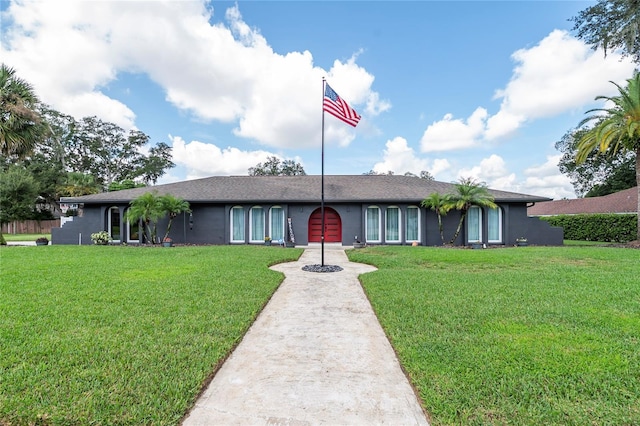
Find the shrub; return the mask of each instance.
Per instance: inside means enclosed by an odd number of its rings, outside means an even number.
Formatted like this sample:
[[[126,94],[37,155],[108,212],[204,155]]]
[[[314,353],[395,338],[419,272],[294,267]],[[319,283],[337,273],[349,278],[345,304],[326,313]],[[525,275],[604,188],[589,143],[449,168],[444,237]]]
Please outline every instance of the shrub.
[[[637,233],[637,216],[634,214],[581,214],[577,215],[562,215],[539,218],[546,221],[551,225],[564,228],[564,238],[570,240],[590,241],[613,242],[625,243],[636,239]]]
[[[111,241],[111,237],[109,233],[106,231],[99,231],[101,232],[93,233],[91,234],[91,238],[94,244],[99,245],[106,245]]]

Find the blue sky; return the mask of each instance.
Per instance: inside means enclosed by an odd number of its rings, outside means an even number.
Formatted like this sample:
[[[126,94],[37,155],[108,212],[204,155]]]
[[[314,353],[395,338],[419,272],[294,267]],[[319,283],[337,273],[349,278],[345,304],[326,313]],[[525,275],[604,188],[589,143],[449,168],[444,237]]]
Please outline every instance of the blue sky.
[[[101,1],[11,2],[2,0],[2,60],[33,84],[40,98],[58,110],[79,117],[94,115],[127,128],[136,128],[151,136],[152,143],[164,142],[172,146],[175,166],[159,183],[217,175],[240,175],[272,155],[301,162],[308,174],[321,174],[322,77],[364,117],[355,130],[327,114],[325,122],[325,174],[361,174],[371,170],[397,173],[428,171],[438,180],[448,182],[471,176],[497,189],[557,198],[575,198],[570,181],[556,168],[559,156],[553,145],[582,119],[586,110],[602,105],[593,102],[596,96],[616,93],[611,81],[622,83],[631,76],[635,65],[613,53],[605,56],[572,37],[569,18],[594,2],[568,1],[419,1],[397,2],[377,1],[323,2],[289,1],[206,2],[196,1]]]

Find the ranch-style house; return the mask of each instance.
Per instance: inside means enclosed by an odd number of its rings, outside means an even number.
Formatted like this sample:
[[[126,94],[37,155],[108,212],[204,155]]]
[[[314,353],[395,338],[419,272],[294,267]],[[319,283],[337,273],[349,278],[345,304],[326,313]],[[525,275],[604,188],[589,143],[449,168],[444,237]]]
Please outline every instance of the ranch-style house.
[[[322,233],[321,200],[322,177],[318,175],[301,176],[217,176],[168,184],[74,197],[65,197],[60,200],[63,210],[74,209],[77,213],[52,231],[52,244],[92,244],[91,234],[104,230],[109,231],[114,243],[143,243],[140,224],[129,224],[124,218],[131,201],[147,192],[154,191],[159,195],[171,194],[190,203],[191,213],[183,213],[173,220],[170,236],[175,244],[263,244],[266,236],[276,243],[294,241],[297,246],[320,242]],[[371,245],[442,245],[436,212],[420,206],[421,201],[435,191],[442,194],[454,192],[454,184],[406,176],[384,175],[328,175],[324,177],[325,242],[350,246],[357,241]],[[463,229],[454,244],[514,245],[516,239],[525,237],[531,245],[563,245],[563,231],[527,214],[527,208],[548,198],[490,189],[498,209],[472,207],[468,212]],[[460,211],[452,210],[443,219],[445,240],[452,239],[460,218]],[[157,228],[166,226],[166,218]]]

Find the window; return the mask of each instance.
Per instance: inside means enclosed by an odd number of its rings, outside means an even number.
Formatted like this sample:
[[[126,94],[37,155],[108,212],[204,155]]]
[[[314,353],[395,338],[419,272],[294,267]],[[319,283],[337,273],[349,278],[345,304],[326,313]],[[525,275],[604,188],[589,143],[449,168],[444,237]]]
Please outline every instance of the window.
[[[406,214],[406,241],[408,242],[419,241],[420,229],[420,221],[419,223],[420,212],[419,208],[415,206],[408,206]]]
[[[275,206],[270,209],[270,236],[274,241],[285,240],[285,230],[284,211],[280,206]]]
[[[468,211],[466,220],[467,224],[467,237],[468,242],[480,242],[482,239],[482,230],[481,226],[482,222],[482,210],[476,206],[472,206]]]
[[[108,231],[111,236],[113,242],[119,243],[121,236],[120,232],[121,228],[121,223],[120,212],[119,208],[114,206],[109,209],[108,214]]]
[[[240,206],[236,206],[231,209],[230,217],[231,223],[231,242],[245,242],[245,232],[244,227],[245,223],[244,218],[244,208]]]
[[[139,220],[132,224],[131,223],[127,221],[126,225],[127,233],[127,242],[139,242],[140,240],[140,220]]]
[[[263,243],[266,235],[265,232],[265,216],[263,208],[259,206],[251,207],[250,214],[250,242],[259,242]]]
[[[502,243],[502,209],[498,207],[494,209],[488,209],[487,215],[488,229],[488,242],[495,243]]]
[[[393,206],[386,208],[385,230],[387,242],[400,242],[400,208]]]
[[[366,242],[380,242],[380,208],[373,206],[369,206],[366,211]]]

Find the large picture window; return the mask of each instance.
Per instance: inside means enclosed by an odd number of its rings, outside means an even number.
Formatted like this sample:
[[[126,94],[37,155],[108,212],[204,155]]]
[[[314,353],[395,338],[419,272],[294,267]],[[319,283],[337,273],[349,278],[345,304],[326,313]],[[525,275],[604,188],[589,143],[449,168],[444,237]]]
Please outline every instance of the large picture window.
[[[409,242],[419,241],[420,229],[420,220],[419,222],[420,214],[420,209],[416,206],[408,206],[406,214],[406,241]]]
[[[472,206],[468,211],[466,220],[467,224],[467,237],[468,242],[482,242],[482,210],[476,206]]]
[[[400,242],[401,237],[400,234],[400,209],[395,206],[391,206],[386,209],[385,230],[386,235],[384,239],[388,242]]]
[[[380,242],[380,209],[375,206],[369,206],[366,211],[366,242]]]
[[[284,212],[283,207],[275,206],[270,209],[270,237],[275,241],[284,240],[285,232],[285,227]]]
[[[240,206],[236,206],[231,209],[230,217],[231,225],[231,242],[245,242],[245,233],[244,208]]]
[[[502,211],[500,207],[493,209],[488,209],[487,215],[488,229],[488,242],[495,243],[500,243],[503,241],[502,234]]]
[[[264,242],[265,235],[265,217],[264,210],[261,206],[256,206],[251,208],[250,213],[250,242]]]

